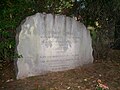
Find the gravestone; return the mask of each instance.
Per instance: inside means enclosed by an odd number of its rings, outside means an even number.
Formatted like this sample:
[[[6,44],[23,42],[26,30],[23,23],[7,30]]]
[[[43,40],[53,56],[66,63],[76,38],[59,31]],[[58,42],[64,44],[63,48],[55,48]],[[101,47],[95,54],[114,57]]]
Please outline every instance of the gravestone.
[[[86,28],[82,23],[78,22],[72,18],[68,17],[67,17],[64,15],[60,15],[44,14],[38,13],[36,14],[28,17],[22,22],[20,26],[17,30],[18,32],[16,36],[17,47],[16,48],[18,54],[21,55],[22,55],[22,57],[17,59],[16,63],[17,67],[17,79],[21,79],[26,77],[44,74],[50,72],[62,71],[77,68],[75,67],[81,66],[85,64],[92,63],[93,61],[92,52],[91,39],[90,34],[88,30],[86,30]]]

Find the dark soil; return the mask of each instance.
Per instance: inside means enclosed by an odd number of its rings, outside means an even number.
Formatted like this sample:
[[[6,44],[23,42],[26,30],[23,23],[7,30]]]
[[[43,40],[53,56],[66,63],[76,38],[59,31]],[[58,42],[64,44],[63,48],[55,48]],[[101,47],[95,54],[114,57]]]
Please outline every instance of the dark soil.
[[[111,90],[120,90],[120,59],[116,60],[96,60],[93,64],[84,66],[83,67],[79,67],[75,69],[66,71],[58,72],[53,72],[43,75],[36,76],[27,78],[26,79],[18,80],[15,79],[15,73],[14,75],[13,65],[11,64],[6,68],[2,68],[1,73],[0,90],[96,90],[97,82],[98,78],[99,79],[103,82],[102,83],[107,85],[110,89]]]
[[[111,90],[120,90],[120,63],[114,62],[109,61],[111,62],[106,61],[108,62],[98,62],[88,66],[87,67],[85,66],[81,68],[81,67],[71,70],[60,72],[48,73],[50,74],[43,75],[32,77],[31,77],[24,79],[20,80],[16,80],[11,77],[14,75],[10,74],[11,72],[3,74],[7,77],[5,77],[1,80],[3,80],[2,87],[1,85],[0,90],[68,90],[66,89],[73,90],[95,90],[97,83],[96,81],[99,79],[101,79],[103,83],[107,84],[110,89]]]

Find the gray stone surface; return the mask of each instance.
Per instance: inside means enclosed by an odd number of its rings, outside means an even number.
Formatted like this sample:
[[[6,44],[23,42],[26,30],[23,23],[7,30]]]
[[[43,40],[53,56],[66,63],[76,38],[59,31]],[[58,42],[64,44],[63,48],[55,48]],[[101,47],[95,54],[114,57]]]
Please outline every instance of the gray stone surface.
[[[78,66],[81,66],[85,64],[92,63],[93,61],[92,50],[90,33],[89,32],[83,24],[74,20],[73,18],[67,17],[63,15],[59,15],[45,14],[38,13],[34,15],[26,18],[26,20],[20,26],[19,31],[16,36],[17,46],[16,51],[17,49],[18,54],[23,56],[22,58],[18,58],[16,63],[18,71],[17,72],[17,79],[20,79],[31,76],[40,75],[49,72],[60,71],[72,69]]]

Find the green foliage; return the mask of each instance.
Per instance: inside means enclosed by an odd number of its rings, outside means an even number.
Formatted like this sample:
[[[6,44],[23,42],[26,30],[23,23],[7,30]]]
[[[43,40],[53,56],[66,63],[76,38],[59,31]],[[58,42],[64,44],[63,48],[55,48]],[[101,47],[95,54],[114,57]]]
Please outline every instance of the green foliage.
[[[21,57],[21,55],[17,55],[15,52],[15,45],[16,47],[15,38],[16,28],[17,28],[22,20],[26,18],[25,17],[33,14],[37,12],[55,13],[63,14],[62,13],[66,7],[67,9],[71,9],[72,5],[71,0],[41,0],[43,1],[39,0],[1,0],[0,3],[0,14],[1,12],[0,19],[0,61],[11,60],[13,60],[13,58],[20,57]]]
[[[12,60],[16,57],[20,57],[19,55],[15,54],[15,32],[16,32],[15,30],[16,28],[19,24],[24,17],[25,19],[25,15],[26,16],[33,14],[33,12],[34,6],[33,8],[34,3],[32,2],[30,1],[32,0],[13,0],[15,1],[7,0],[1,0],[0,5],[0,14],[1,12],[0,19],[0,61],[11,60]]]
[[[93,31],[91,30],[92,37],[93,41],[93,47],[94,51],[96,54],[96,56],[95,56],[97,59],[102,58],[106,59],[107,57],[107,55],[109,51],[108,52],[109,48],[108,45],[112,40],[113,42],[114,34],[114,29],[116,20],[120,19],[119,17],[120,15],[120,0],[109,0],[111,1],[107,0],[84,0],[86,1],[85,5],[86,3],[86,8],[83,10],[80,9],[81,13],[80,12],[81,18],[82,16],[84,20],[83,20],[86,26],[90,26],[89,25],[95,28],[95,30]],[[97,21],[99,25],[98,27],[95,22]]]
[[[98,88],[95,90],[104,90],[100,87],[96,87]]]
[[[68,12],[72,7],[73,3],[72,4],[72,0],[41,0],[43,1],[39,0],[37,1],[35,1],[35,5],[38,7],[37,11],[42,12],[51,13],[55,14],[53,13],[58,14],[63,14],[63,11],[64,13],[67,8]],[[70,13],[70,12],[69,11],[69,13]]]
[[[0,30],[1,39],[0,42],[1,40],[0,45],[0,60],[8,60],[12,58],[14,54],[14,50],[13,52],[15,45],[14,38],[10,37],[13,35],[9,32],[4,30]]]
[[[2,4],[0,8],[1,8],[0,14],[1,12],[0,19],[0,29],[6,29],[10,28],[11,29],[15,29],[20,22],[21,19],[25,17],[23,16],[26,16],[32,14],[32,11],[30,11],[34,8],[32,7],[31,9],[32,3],[33,2],[28,2],[24,0],[19,0],[21,1],[17,0],[14,0],[16,1],[12,2],[9,0],[8,0],[1,1]]]
[[[98,32],[103,30],[102,27],[106,26],[106,22],[107,23],[116,19],[116,17],[120,15],[119,10],[120,12],[120,0],[109,0],[111,1],[105,0],[79,0],[79,2],[77,2],[77,0],[74,1],[76,2],[71,2],[74,0],[1,0],[0,3],[0,60],[4,60],[8,59],[13,60],[14,55],[15,43],[15,37],[16,29],[22,20],[26,18],[25,17],[36,13],[37,12],[41,12],[63,14],[71,16],[73,15],[78,16],[80,15],[82,17],[83,21],[86,25],[87,26],[89,25],[94,27],[99,29],[95,29],[100,31],[97,32],[95,31],[90,32],[94,35],[93,36],[94,39],[98,37]],[[95,22],[96,21],[98,21],[101,26],[101,28],[100,28],[96,27]],[[113,16],[114,14],[114,18]]]

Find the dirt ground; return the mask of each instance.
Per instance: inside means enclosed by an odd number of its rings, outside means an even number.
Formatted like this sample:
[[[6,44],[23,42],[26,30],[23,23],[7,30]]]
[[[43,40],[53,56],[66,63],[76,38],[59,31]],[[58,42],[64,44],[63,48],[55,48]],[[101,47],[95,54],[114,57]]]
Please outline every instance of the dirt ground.
[[[5,69],[1,68],[0,73],[0,90],[96,90],[97,82],[98,78],[99,79],[101,80],[103,84],[107,85],[109,88],[109,90],[120,90],[120,56],[117,61],[116,58],[114,58],[111,60],[95,60],[93,64],[87,65],[82,67],[78,67],[78,68],[66,71],[58,72],[53,72],[43,75],[36,76],[27,78],[26,79],[18,80],[15,79],[15,75],[14,73],[13,66],[12,64],[8,64],[8,65]]]
[[[75,69],[66,71],[59,72],[49,73],[45,75],[35,76],[36,77],[31,77],[24,79],[20,80],[16,80],[11,76],[14,76],[7,73],[6,74],[6,78],[4,77],[1,84],[0,90],[96,90],[97,80],[99,79],[111,89],[109,90],[120,90],[120,64],[119,62],[105,61],[107,62],[103,61],[105,62],[94,62],[93,64],[82,67],[79,67]]]

